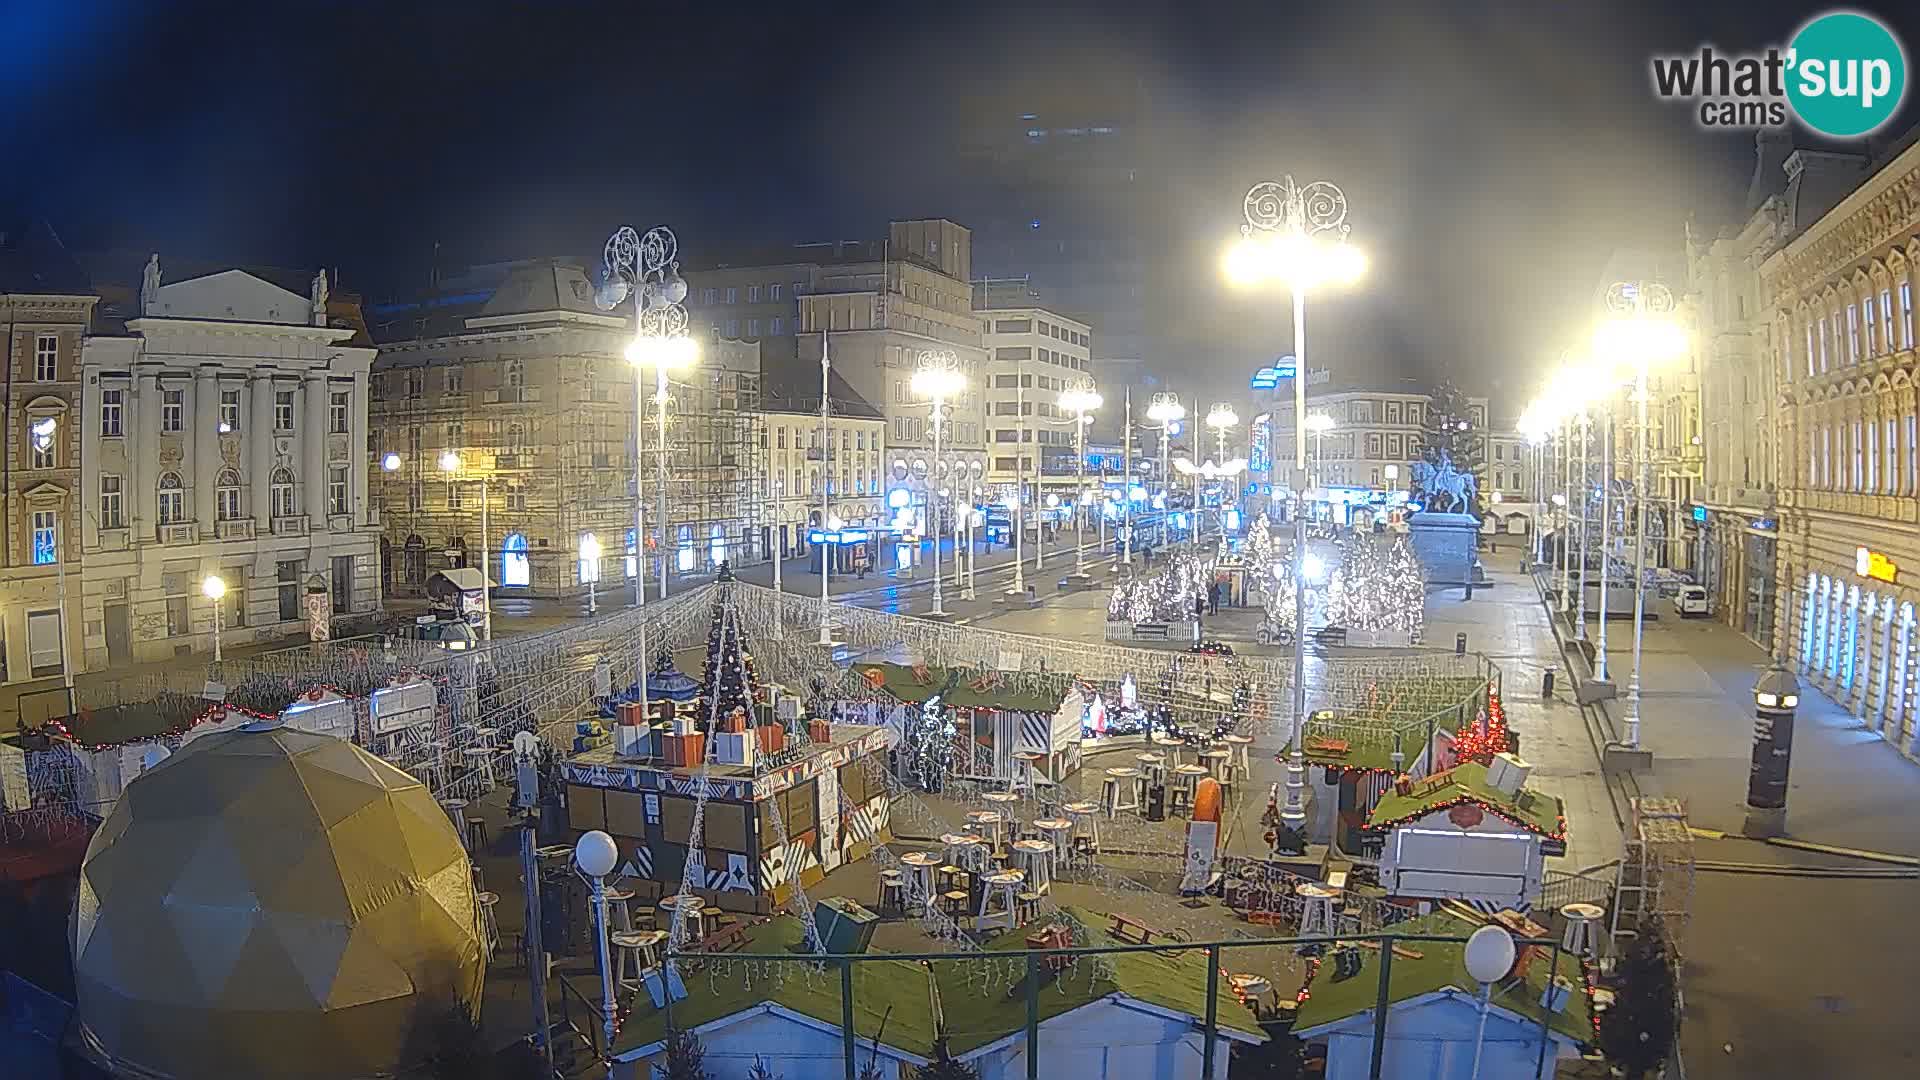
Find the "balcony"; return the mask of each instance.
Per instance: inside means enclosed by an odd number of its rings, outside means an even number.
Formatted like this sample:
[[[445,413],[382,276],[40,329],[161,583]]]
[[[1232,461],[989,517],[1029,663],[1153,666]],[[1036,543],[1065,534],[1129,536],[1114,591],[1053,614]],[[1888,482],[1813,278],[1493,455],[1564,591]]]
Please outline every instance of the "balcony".
[[[130,530],[123,525],[113,527],[102,527],[99,531],[99,547],[105,551],[126,551],[130,545]]]
[[[309,530],[309,519],[303,515],[287,517],[274,517],[271,522],[271,534],[278,536],[306,536]]]
[[[514,452],[497,453],[494,458],[494,468],[499,469],[516,469],[530,466],[531,462],[526,455]]]
[[[251,518],[220,519],[216,525],[216,534],[218,539],[223,541],[234,540],[252,540],[255,534],[255,521]]]
[[[522,403],[538,403],[541,399],[540,388],[523,385],[522,387],[506,387],[484,391],[483,404]]]
[[[158,542],[163,545],[171,546],[180,545],[190,545],[196,542],[196,530],[193,522],[185,523],[169,523],[158,526]]]

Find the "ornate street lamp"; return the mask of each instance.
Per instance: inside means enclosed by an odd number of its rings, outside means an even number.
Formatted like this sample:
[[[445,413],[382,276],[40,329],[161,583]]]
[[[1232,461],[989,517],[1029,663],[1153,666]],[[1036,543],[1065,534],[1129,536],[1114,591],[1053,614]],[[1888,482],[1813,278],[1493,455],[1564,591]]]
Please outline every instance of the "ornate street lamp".
[[[1305,389],[1309,370],[1304,328],[1305,301],[1309,290],[1354,281],[1365,271],[1365,257],[1347,241],[1347,198],[1338,186],[1321,180],[1301,187],[1289,175],[1279,182],[1267,181],[1251,187],[1243,201],[1242,240],[1228,252],[1226,274],[1235,285],[1283,283],[1291,294],[1296,375],[1295,380],[1295,560],[1302,563],[1307,550],[1306,527],[1307,421]],[[1285,802],[1280,817],[1294,836],[1303,835],[1306,817],[1304,797],[1305,773],[1302,739],[1307,708],[1305,678],[1304,587],[1295,588],[1293,707]]]
[[[644,605],[645,577],[644,543],[646,535],[642,498],[642,438],[645,400],[642,371],[651,365],[656,372],[656,408],[658,425],[657,472],[660,502],[660,596],[666,599],[670,572],[667,500],[666,418],[668,373],[691,367],[698,359],[698,345],[688,334],[688,317],[683,305],[688,286],[678,271],[676,236],[665,226],[652,228],[643,235],[624,225],[608,239],[603,252],[603,271],[595,296],[596,307],[611,312],[631,296],[634,308],[635,337],[625,350],[625,357],[634,367],[635,441],[635,582],[635,607]]]
[[[1085,492],[1086,431],[1091,418],[1088,414],[1102,406],[1103,398],[1096,390],[1092,379],[1083,377],[1071,381],[1059,395],[1059,406],[1075,416],[1075,423],[1078,494],[1073,502],[1076,521],[1076,566],[1072,577],[1082,582],[1090,577],[1086,569],[1086,556],[1084,542],[1085,507],[1089,504]]]
[[[957,355],[952,350],[923,350],[918,354],[911,386],[914,393],[930,399],[933,436],[933,458],[937,464],[941,459],[941,435],[947,408],[946,400],[958,393],[966,386]],[[948,614],[944,609],[941,577],[939,517],[935,483],[930,475],[927,484],[929,532],[933,539],[933,596],[930,617],[945,618]]]

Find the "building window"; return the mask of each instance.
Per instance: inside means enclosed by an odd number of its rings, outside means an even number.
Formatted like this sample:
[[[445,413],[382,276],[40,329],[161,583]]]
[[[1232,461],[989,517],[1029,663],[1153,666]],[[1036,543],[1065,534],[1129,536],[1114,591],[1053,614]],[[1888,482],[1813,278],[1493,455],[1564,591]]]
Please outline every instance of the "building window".
[[[241,392],[237,389],[221,391],[219,395],[219,424],[218,431],[223,434],[241,430]]]
[[[729,304],[733,304],[737,303],[738,290],[734,287],[728,287],[725,291],[725,303]]]
[[[1902,331],[1902,349],[1913,349],[1915,341],[1915,331],[1914,312],[1910,282],[1902,282],[1899,289]]]
[[[276,561],[278,616],[281,622],[295,621],[302,617],[301,593],[301,580],[304,564],[303,560]]]
[[[276,432],[291,432],[295,430],[295,393],[289,390],[275,392],[274,417],[274,424]],[[409,372],[410,377],[418,372]]]
[[[505,366],[505,381],[508,388],[518,389],[524,385],[525,377],[524,362],[517,358],[508,361]]]
[[[157,482],[159,525],[180,524],[186,520],[184,509],[184,494],[180,478],[177,473],[169,472],[162,475]]]
[[[330,396],[329,416],[330,416],[330,431],[335,434],[348,434],[350,429],[351,392],[333,392]]]
[[[1863,325],[1866,356],[1871,357],[1876,354],[1877,343],[1877,331],[1875,301],[1870,293],[1862,302],[1863,314]]]
[[[1821,372],[1829,371],[1829,358],[1828,343],[1829,339],[1828,322],[1826,316],[1822,315],[1818,322],[1819,368]]]
[[[448,509],[456,511],[463,508],[462,494],[458,484],[449,482],[448,486],[447,505]]]
[[[702,289],[701,298],[701,303],[710,305],[716,302],[717,290],[710,287]]]
[[[58,338],[56,334],[44,333],[38,335],[35,342],[34,363],[35,380],[41,382],[57,381],[58,371]]]
[[[724,336],[728,338],[734,338],[738,336],[738,331],[739,323],[737,319],[726,319],[724,325]]]
[[[236,520],[242,517],[240,477],[235,470],[230,468],[221,470],[216,480],[216,518],[222,521]]]
[[[47,510],[35,510],[31,515],[32,549],[34,565],[44,565],[56,563],[58,559],[57,526],[57,515],[55,511]]]
[[[747,303],[758,303],[760,300],[760,286],[756,285],[749,285],[747,288]]]
[[[464,444],[464,433],[463,422],[458,420],[451,420],[446,423],[445,446],[450,449],[460,449]]]
[[[756,318],[747,320],[747,336],[751,338],[759,336],[760,328],[760,321]]]
[[[783,289],[783,285],[779,283],[773,283],[768,286],[768,298],[770,302],[777,302],[782,299]]]
[[[296,502],[294,474],[286,466],[275,468],[270,478],[270,500],[271,516],[278,518],[290,518],[296,515]]]
[[[102,475],[100,479],[98,511],[101,528],[115,529],[124,527],[121,477],[116,475]]]
[[[463,392],[464,386],[464,369],[459,366],[449,366],[443,370],[443,391],[448,394],[455,394]]]
[[[507,452],[516,454],[525,452],[525,426],[517,421],[507,424],[505,448]]]
[[[1806,326],[1805,332],[1806,340],[1806,359],[1807,373],[1809,377],[1816,375],[1816,359],[1815,328],[1813,323],[1809,322]]]
[[[122,428],[124,401],[124,391],[120,389],[108,388],[101,391],[101,436],[106,437],[120,437],[123,432]]]
[[[769,336],[782,336],[784,333],[784,322],[781,317],[775,316],[770,320],[769,331]]]
[[[525,487],[517,485],[507,487],[504,498],[505,507],[509,512],[524,513],[527,509],[527,499]]]
[[[348,468],[343,466],[330,467],[328,493],[329,513],[333,515],[344,515],[350,512],[348,498]]]
[[[176,389],[162,391],[161,429],[162,433],[176,433],[182,431],[184,414],[183,399],[183,391]]]
[[[30,454],[29,467],[35,469],[51,469],[56,467],[57,455],[57,437],[58,421],[55,417],[48,416],[28,420],[28,442]]]
[[[410,399],[419,399],[424,393],[425,372],[421,369],[408,369],[405,374],[405,394]]]

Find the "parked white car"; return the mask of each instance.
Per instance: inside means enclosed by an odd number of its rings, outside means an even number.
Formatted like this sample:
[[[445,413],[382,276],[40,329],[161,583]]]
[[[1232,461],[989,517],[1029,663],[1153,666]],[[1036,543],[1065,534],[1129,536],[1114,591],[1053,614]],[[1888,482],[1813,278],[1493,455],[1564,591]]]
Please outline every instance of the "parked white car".
[[[1683,618],[1698,616],[1706,616],[1710,614],[1709,594],[1703,586],[1695,585],[1681,585],[1675,594],[1673,604],[1676,614]]]

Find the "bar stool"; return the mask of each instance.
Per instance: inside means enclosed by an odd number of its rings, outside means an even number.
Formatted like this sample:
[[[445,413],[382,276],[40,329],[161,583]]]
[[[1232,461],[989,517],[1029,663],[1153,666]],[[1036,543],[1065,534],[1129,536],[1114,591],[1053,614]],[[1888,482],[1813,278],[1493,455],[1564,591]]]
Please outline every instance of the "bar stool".
[[[487,788],[491,789],[495,783],[491,762],[497,752],[497,747],[489,745],[468,747],[463,752],[470,765],[482,772]]]
[[[941,907],[943,912],[951,918],[957,920],[965,918],[969,911],[970,894],[967,890],[955,888],[941,894]]]
[[[642,973],[658,965],[658,947],[668,936],[666,930],[638,931],[612,931],[608,941],[615,951],[615,985],[623,989],[639,989]],[[627,959],[631,953],[634,963],[633,979],[629,980],[626,971]]]
[[[470,817],[465,820],[466,834],[466,845],[469,852],[473,854],[482,853],[489,847],[490,839],[488,823],[483,819],[476,817]]]
[[[1302,913],[1297,934],[1301,937],[1336,933],[1333,916],[1333,905],[1338,892],[1322,884],[1308,881],[1298,884],[1293,891],[1302,904]]]
[[[1031,796],[1036,790],[1037,764],[1043,759],[1043,755],[1033,751],[1021,751],[1013,754],[1014,774],[1010,781],[1009,791],[1024,788]]]
[[[1139,764],[1149,785],[1164,781],[1164,776],[1167,759],[1165,754],[1157,752],[1143,752],[1135,755],[1135,759]]]
[[[606,899],[608,923],[609,927],[624,931],[635,930],[628,905],[634,894],[631,890],[617,886],[608,886],[604,893]]]
[[[1115,818],[1120,810],[1139,811],[1138,786],[1141,775],[1139,769],[1128,767],[1107,768],[1103,788],[1103,800],[1109,819]]]
[[[1075,841],[1084,838],[1089,842],[1090,853],[1096,853],[1099,849],[1099,836],[1098,821],[1100,805],[1083,801],[1064,804],[1061,809],[1072,823],[1072,832],[1069,842],[1070,848]]]
[[[1016,917],[1021,925],[1031,922],[1038,914],[1039,902],[1041,898],[1040,894],[1030,891],[1023,891],[1016,895]]]
[[[984,872],[990,867],[992,856],[987,840],[977,837],[967,837],[967,841],[956,850],[960,857],[957,863],[972,872]]]
[[[1000,844],[1003,816],[998,810],[979,810],[967,812],[966,820],[970,825],[978,828],[989,835],[992,848],[997,850]]]
[[[466,826],[465,808],[469,805],[467,800],[458,798],[449,798],[440,800],[440,805],[448,815],[458,836],[463,844],[468,843],[468,834]]]
[[[880,892],[878,898],[878,904],[882,912],[891,911],[904,914],[905,906],[904,898],[905,876],[900,870],[890,868],[881,871],[879,875]]]
[[[1225,748],[1210,748],[1199,755],[1202,763],[1206,765],[1209,773],[1216,779],[1224,782],[1230,779],[1228,775],[1229,763],[1233,755],[1233,750]]]
[[[984,879],[984,887],[975,927],[985,930],[990,925],[1001,925],[1011,929],[1018,925],[1019,896],[1025,876],[1018,870],[1003,870],[987,875]],[[995,900],[999,900],[999,909],[993,911]]]
[[[1169,813],[1183,806],[1190,813],[1194,805],[1198,780],[1208,775],[1208,770],[1203,766],[1195,764],[1183,764],[1174,769],[1175,783],[1169,793]]]
[[[1048,840],[1026,839],[1018,841],[1012,846],[1014,856],[1026,878],[1031,892],[1043,894],[1049,890],[1051,880],[1055,851],[1053,843]]]
[[[499,898],[494,892],[481,892],[475,897],[480,913],[482,932],[487,958],[490,962],[499,944],[499,934],[495,911]]]

